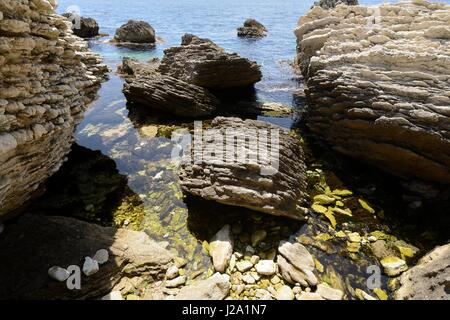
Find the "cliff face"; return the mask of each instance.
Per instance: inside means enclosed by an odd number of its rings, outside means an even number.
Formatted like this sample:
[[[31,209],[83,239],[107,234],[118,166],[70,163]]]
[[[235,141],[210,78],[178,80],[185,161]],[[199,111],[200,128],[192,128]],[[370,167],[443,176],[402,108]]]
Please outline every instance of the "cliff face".
[[[395,175],[448,184],[450,177],[450,5],[431,3],[421,0],[415,0],[410,3],[388,4],[375,7],[351,6],[340,5],[328,11],[316,6],[305,16],[300,19],[296,33],[298,45],[298,63],[307,82],[306,93],[309,105],[308,126],[338,151],[355,158],[375,165]]]
[[[81,121],[83,113],[94,97],[107,70],[106,66],[100,64],[100,59],[89,51],[85,42],[73,34],[66,19],[55,14],[56,0],[0,0],[0,220],[9,212],[18,207],[28,200],[41,183],[59,169],[72,144],[75,125]]]

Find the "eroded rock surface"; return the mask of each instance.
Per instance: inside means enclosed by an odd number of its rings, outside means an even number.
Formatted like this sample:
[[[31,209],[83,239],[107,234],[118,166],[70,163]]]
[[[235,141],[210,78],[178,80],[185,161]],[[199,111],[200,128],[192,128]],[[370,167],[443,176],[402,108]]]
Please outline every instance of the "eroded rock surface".
[[[72,24],[72,29],[74,34],[82,38],[91,38],[99,36],[99,26],[95,19],[91,18],[81,17],[78,15],[70,13],[66,13],[62,15],[67,18]]]
[[[212,121],[211,128],[218,133],[219,138],[215,140],[214,135],[205,137],[203,145],[195,143],[189,152],[185,152],[182,162],[181,184],[184,191],[199,197],[229,205],[245,207],[265,213],[297,219],[302,219],[306,211],[307,201],[304,155],[298,139],[290,135],[278,127],[265,122],[233,118],[217,117]],[[241,143],[234,147],[232,143],[227,143],[228,147],[224,147],[224,141],[219,136],[225,137],[226,141],[249,141],[249,143]],[[247,154],[250,160],[243,160]]]
[[[163,74],[168,75],[193,85],[211,89],[219,89],[251,86],[262,79],[262,74],[259,67],[256,62],[251,61],[234,53],[228,53],[209,39],[202,39],[196,36],[189,34],[183,36],[181,46],[169,48],[164,51],[165,55],[158,70]]]
[[[335,7],[340,4],[351,5],[359,5],[358,0],[319,0],[321,1],[316,1],[314,4],[314,6],[319,6],[323,8],[324,9],[330,9]]]
[[[399,279],[400,287],[395,294],[395,298],[401,300],[450,300],[450,243],[436,248],[421,259],[416,266],[403,273]]]
[[[133,277],[137,275],[150,281],[163,278],[168,268],[173,261],[173,257],[171,253],[149,239],[145,233],[113,228],[107,228],[66,217],[31,215],[25,214],[15,221],[8,224],[8,228],[4,233],[0,242],[0,260],[9,262],[0,264],[0,274],[9,276],[0,278],[0,299],[84,299],[98,297],[109,293],[122,277]],[[59,282],[51,278],[48,274],[48,270],[53,266],[58,266],[66,268],[72,265],[76,265],[82,268],[86,257],[91,257],[101,248],[107,248],[109,255],[109,260],[98,268],[97,272],[87,277],[81,271],[81,290],[69,290],[64,282]]]
[[[100,64],[100,59],[89,51],[86,43],[74,35],[70,29],[69,23],[64,17],[54,14],[55,1],[29,0],[0,0],[0,217],[21,205],[28,200],[41,183],[58,170],[73,141],[72,135],[76,124],[80,122],[89,102],[94,98],[107,68]]]
[[[323,137],[337,151],[374,165],[397,176],[418,178],[424,180],[448,184],[450,180],[450,25],[450,5],[431,3],[421,0],[415,0],[410,3],[388,4],[372,7],[338,5],[335,9],[325,10],[317,5],[300,20],[296,33],[298,44],[298,63],[307,82],[306,93],[310,108],[308,124],[312,131]]]
[[[245,37],[258,38],[266,36],[267,30],[265,26],[259,22],[254,19],[247,19],[244,23],[242,27],[237,28],[237,33],[239,37]]]
[[[114,41],[120,43],[148,44],[154,44],[156,40],[155,31],[152,26],[148,23],[144,21],[129,20],[128,22],[117,29],[114,37]]]

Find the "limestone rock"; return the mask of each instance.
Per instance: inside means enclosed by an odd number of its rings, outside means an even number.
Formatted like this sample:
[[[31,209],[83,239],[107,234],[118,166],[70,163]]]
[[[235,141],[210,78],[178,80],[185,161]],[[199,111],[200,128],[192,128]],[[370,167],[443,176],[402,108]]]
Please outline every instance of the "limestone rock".
[[[213,200],[224,204],[243,207],[269,214],[297,219],[302,219],[307,211],[306,177],[303,151],[298,140],[285,132],[281,128],[265,122],[232,118],[217,117],[211,122],[211,127],[217,135],[221,135],[227,139],[241,138],[252,141],[251,146],[246,143],[238,145],[227,143],[228,147],[224,148],[224,142],[219,139],[206,139],[202,145],[194,145],[191,149],[185,151],[181,164],[180,178],[182,189],[186,192],[209,200]],[[252,154],[251,161],[242,160],[241,157],[246,154]],[[255,148],[260,154],[267,155],[255,158]],[[211,154],[212,150],[216,151],[223,150],[223,153]]]
[[[233,251],[233,241],[230,226],[226,224],[222,229],[217,232],[211,241],[209,245],[209,252],[212,258],[214,267],[217,272],[224,273],[230,261]]]
[[[56,266],[54,266],[50,268],[49,267],[48,274],[51,278],[60,282],[65,281],[67,280],[70,275],[70,274],[66,269]]]
[[[92,18],[80,17],[79,15],[71,13],[66,13],[62,15],[67,18],[72,24],[72,29],[74,34],[82,38],[91,38],[99,36],[99,26],[96,20]]]
[[[258,38],[266,36],[267,31],[266,27],[259,22],[254,19],[247,19],[242,27],[237,28],[237,34],[239,37],[243,37]]]
[[[397,257],[393,256],[389,256],[381,260],[380,262],[384,269],[384,272],[389,276],[396,276],[400,274],[408,268],[405,261]]]
[[[12,277],[0,277],[0,299],[85,299],[101,297],[111,291],[114,286],[123,278],[132,277],[137,274],[151,283],[158,279],[163,279],[167,269],[173,262],[173,257],[170,252],[162,248],[149,238],[145,233],[113,228],[107,228],[66,217],[30,215],[25,214],[8,224],[8,230],[2,236],[0,243],[0,260],[9,262],[0,264],[0,274],[10,274]],[[107,248],[110,253],[110,258],[109,262],[101,266],[100,271],[88,277],[81,273],[81,290],[69,290],[64,282],[51,281],[46,273],[51,266],[82,266],[86,256],[90,256],[96,252],[97,248]]]
[[[183,275],[184,276],[180,276],[173,279],[169,280],[166,281],[165,286],[168,288],[175,288],[185,284],[187,280],[187,277]]]
[[[276,293],[276,299],[279,300],[294,300],[294,295],[292,289],[288,286],[283,286],[279,288]]]
[[[219,103],[217,99],[206,90],[198,86],[187,83],[170,76],[154,73],[141,77],[137,77],[129,80],[124,86],[124,93],[129,103],[139,106],[146,107],[181,117],[202,117],[210,115],[214,113]]]
[[[277,269],[277,265],[271,260],[260,260],[255,266],[256,271],[259,273],[259,274],[268,276],[273,275],[276,273]]]
[[[123,299],[122,295],[120,291],[113,291],[108,294],[102,297],[101,300],[106,300],[119,301],[123,300]]]
[[[450,300],[450,243],[436,248],[422,258],[420,260],[417,265],[402,274],[399,279],[400,288],[395,293],[395,299],[404,300]]]
[[[317,293],[323,298],[327,300],[342,300],[344,295],[344,294],[341,290],[337,289],[335,289],[324,283],[322,283],[317,286],[316,294]]]
[[[394,4],[385,4],[374,7],[340,5],[328,11],[316,6],[301,18],[296,30],[298,55],[297,60],[307,85],[306,93],[309,109],[305,120],[312,131],[323,138],[337,151],[376,166],[392,174],[402,177],[419,179],[446,184],[450,183],[450,133],[449,129],[450,79],[450,29],[448,23],[450,19],[450,5],[419,0]]]
[[[299,283],[303,286],[317,286],[318,280],[314,273],[315,267],[314,259],[308,251],[302,244],[298,243],[293,244],[288,242],[282,242],[280,244],[278,250],[280,254],[277,258],[277,262],[284,279],[290,283]]]
[[[44,181],[59,169],[72,144],[74,128],[81,120],[89,102],[94,98],[107,70],[106,66],[102,65],[99,57],[89,51],[88,44],[73,34],[68,26],[68,22],[64,17],[54,14],[53,7],[48,1],[1,0],[0,6],[3,17],[0,21],[1,35],[0,43],[0,217],[22,205],[32,196]]]
[[[251,61],[234,53],[228,53],[224,50],[208,39],[202,39],[190,34],[183,35],[182,46],[166,49],[159,70],[162,74],[174,77],[190,84],[211,89],[219,89],[251,86],[262,79],[262,74],[259,67],[256,62]]]
[[[109,259],[109,252],[105,249],[99,249],[95,254],[93,258],[93,260],[97,261],[100,265],[105,264]]]
[[[176,265],[169,267],[166,273],[166,278],[170,280],[176,278],[179,274],[179,269]]]
[[[155,31],[151,25],[144,21],[129,20],[128,22],[117,29],[114,37],[114,41],[121,43],[147,44],[151,44],[155,43],[156,39],[155,35]]]
[[[237,262],[236,265],[237,270],[241,272],[245,272],[249,270],[253,267],[253,265],[250,261],[244,260]]]
[[[98,272],[99,270],[99,263],[91,258],[89,257],[85,257],[85,261],[82,268],[83,272],[86,276],[90,276]]]
[[[201,280],[191,285],[183,287],[175,297],[175,300],[223,300],[228,294],[230,290],[231,286],[230,280],[228,275],[224,275],[217,273],[211,277],[205,280]]]

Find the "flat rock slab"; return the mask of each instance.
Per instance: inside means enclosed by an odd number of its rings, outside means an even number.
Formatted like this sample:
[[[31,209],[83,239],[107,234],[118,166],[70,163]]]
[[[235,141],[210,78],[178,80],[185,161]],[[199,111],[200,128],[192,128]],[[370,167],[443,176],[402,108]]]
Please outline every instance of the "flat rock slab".
[[[0,299],[83,299],[100,297],[110,292],[123,276],[132,276],[136,274],[149,280],[163,278],[168,267],[173,260],[172,254],[149,239],[145,233],[121,229],[107,228],[66,217],[56,217],[33,215],[26,214],[9,223],[8,227],[0,237],[0,284]],[[52,279],[48,276],[48,269],[53,266],[59,266],[65,268],[71,265],[77,265],[82,268],[85,256],[92,256],[100,249],[108,249],[110,258],[108,262],[100,266],[100,271],[87,278],[81,271],[81,290],[68,290],[65,282],[59,282]]]
[[[450,243],[436,248],[419,260],[418,264],[414,267],[403,273],[399,278],[400,287],[395,293],[395,299],[402,300],[450,300]]]
[[[219,139],[205,137],[203,144],[194,143],[190,151],[185,152],[182,160],[180,177],[182,188],[187,193],[224,204],[243,207],[269,214],[288,217],[301,220],[306,212],[308,197],[306,191],[307,186],[303,151],[298,138],[293,137],[281,128],[265,122],[235,118],[216,117],[212,122],[210,128],[218,134]]]
[[[211,277],[205,280],[201,280],[191,285],[182,288],[179,292],[175,297],[175,300],[223,300],[228,294],[231,288],[231,285],[229,276],[225,274],[216,273]]]
[[[202,39],[188,34],[183,37],[181,46],[169,48],[164,51],[165,55],[158,70],[163,74],[166,74],[191,84],[210,89],[220,89],[251,86],[262,79],[262,74],[259,67],[256,62],[251,61],[234,53],[229,53],[208,39]]]

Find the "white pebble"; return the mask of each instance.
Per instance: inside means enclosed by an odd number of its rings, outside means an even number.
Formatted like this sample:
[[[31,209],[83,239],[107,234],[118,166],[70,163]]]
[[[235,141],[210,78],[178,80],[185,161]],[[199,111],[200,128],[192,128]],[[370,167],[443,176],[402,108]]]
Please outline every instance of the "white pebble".
[[[105,249],[101,249],[97,251],[92,259],[96,261],[101,265],[105,263],[109,260],[109,252]]]
[[[67,280],[70,275],[70,273],[65,269],[58,266],[54,266],[48,269],[48,275],[53,279],[62,282]]]
[[[86,257],[83,266],[83,272],[86,276],[90,276],[94,274],[99,271],[99,265],[97,261],[90,258],[91,257]]]

